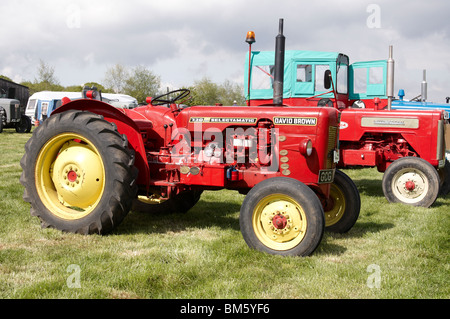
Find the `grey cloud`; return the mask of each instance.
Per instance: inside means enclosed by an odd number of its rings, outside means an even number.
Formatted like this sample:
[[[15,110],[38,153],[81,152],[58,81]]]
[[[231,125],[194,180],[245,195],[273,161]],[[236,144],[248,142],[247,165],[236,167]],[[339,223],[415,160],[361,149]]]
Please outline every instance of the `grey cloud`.
[[[288,0],[248,0],[244,1],[182,0],[149,1],[143,0],[111,1],[65,0],[59,1],[1,0],[0,10],[4,16],[0,29],[2,57],[0,61],[0,72],[8,71],[11,77],[18,75],[25,79],[33,79],[35,70],[40,58],[54,66],[57,75],[65,86],[88,77],[93,80],[101,81],[107,66],[117,63],[133,66],[143,64],[158,71],[166,83],[174,80],[187,84],[194,79],[206,75],[217,81],[222,81],[243,72],[244,56],[248,49],[244,41],[246,31],[256,31],[256,42],[253,46],[253,50],[273,50],[275,37],[278,31],[278,18],[285,18],[286,49],[337,51],[348,53],[351,61],[379,59],[386,58],[388,45],[394,44],[394,57],[398,59],[398,74],[402,75],[417,72],[423,67],[425,53],[417,54],[424,46],[436,48],[425,52],[430,66],[429,74],[440,72],[441,81],[434,85],[439,86],[450,81],[448,72],[450,44],[448,40],[450,25],[446,16],[450,5],[444,0],[410,1],[365,0],[361,1],[342,0],[310,1]],[[376,4],[380,10],[381,28],[369,28],[366,21],[371,13],[367,11],[369,4]],[[435,92],[447,89],[440,86]]]

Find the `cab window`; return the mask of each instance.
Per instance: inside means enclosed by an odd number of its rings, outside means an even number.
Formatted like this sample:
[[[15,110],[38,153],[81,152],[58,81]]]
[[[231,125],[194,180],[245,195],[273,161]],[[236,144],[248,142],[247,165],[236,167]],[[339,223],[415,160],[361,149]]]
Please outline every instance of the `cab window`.
[[[310,64],[301,64],[297,65],[297,76],[296,78],[297,82],[312,82],[312,65]]]
[[[252,69],[252,89],[261,90],[273,89],[273,80],[274,66],[272,65],[261,65],[259,66],[254,66]]]
[[[355,68],[353,73],[354,79],[354,93],[366,93],[367,89],[367,84],[366,80],[367,74],[367,68]]]
[[[347,94],[348,92],[348,65],[344,64],[340,64],[338,65],[337,76],[337,92],[343,94]]]
[[[381,60],[377,61],[355,62],[350,67],[350,99],[371,99],[376,96],[383,97],[386,95],[386,60]]]
[[[316,64],[315,67],[315,91],[318,92],[328,91],[328,90],[325,86],[324,79],[324,75],[326,70],[330,70],[330,68],[328,64]]]

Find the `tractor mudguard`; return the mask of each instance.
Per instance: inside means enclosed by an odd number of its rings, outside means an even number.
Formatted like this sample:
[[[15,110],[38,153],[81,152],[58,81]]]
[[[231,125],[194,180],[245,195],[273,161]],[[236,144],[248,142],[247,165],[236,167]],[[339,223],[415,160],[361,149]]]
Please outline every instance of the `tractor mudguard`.
[[[97,100],[83,99],[79,99],[64,104],[51,113],[52,115],[72,109],[83,111],[87,111],[101,115],[108,121],[115,124],[120,134],[126,135],[129,145],[135,150],[135,165],[139,172],[137,180],[138,185],[144,185],[149,186],[150,172],[144,145],[143,140],[138,127],[133,120],[118,109],[106,103]]]

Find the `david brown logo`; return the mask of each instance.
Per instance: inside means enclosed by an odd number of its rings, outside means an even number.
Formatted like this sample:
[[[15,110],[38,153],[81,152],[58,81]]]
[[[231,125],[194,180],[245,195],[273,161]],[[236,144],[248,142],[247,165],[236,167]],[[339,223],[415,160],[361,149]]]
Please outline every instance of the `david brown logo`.
[[[311,117],[274,117],[274,124],[277,125],[298,125],[313,126],[317,125],[317,118]]]

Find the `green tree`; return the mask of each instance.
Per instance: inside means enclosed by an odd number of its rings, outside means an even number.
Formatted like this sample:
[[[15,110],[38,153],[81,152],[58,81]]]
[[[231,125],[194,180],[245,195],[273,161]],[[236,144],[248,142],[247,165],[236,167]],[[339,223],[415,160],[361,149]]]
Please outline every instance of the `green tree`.
[[[234,83],[228,80],[226,80],[220,87],[220,99],[222,104],[225,105],[234,105],[232,104],[241,105],[245,105],[245,98],[243,88],[243,86],[236,83]]]
[[[145,102],[146,98],[150,96],[155,96],[157,93],[161,84],[160,81],[160,77],[154,74],[148,69],[140,64],[132,70],[129,74],[130,74],[126,80],[123,90],[123,93],[127,94],[137,99],[138,103]]]
[[[64,88],[64,91],[73,92],[81,92],[83,88],[81,85],[70,85],[72,86],[68,86]]]
[[[36,84],[43,89],[40,90],[57,90],[61,87],[59,81],[56,77],[55,74],[54,67],[53,67],[42,60],[40,60],[40,61],[37,72],[37,78],[35,78],[35,84]]]
[[[13,82],[12,79],[4,75],[0,75],[0,79],[3,79]]]
[[[193,86],[189,87],[191,91],[191,99],[185,104],[192,105],[214,105],[218,103],[224,105],[231,105],[235,104],[240,105],[244,105],[245,101],[243,93],[243,88],[237,84],[231,82],[227,80],[222,84],[217,84],[212,82],[209,78],[206,77],[202,79],[195,82]]]
[[[208,78],[206,77],[202,79],[195,81],[193,86],[189,87],[191,94],[191,99],[185,104],[192,105],[213,105],[220,102],[220,93],[219,86],[215,83],[214,83]]]
[[[59,80],[56,78],[54,68],[42,60],[40,60],[37,70],[37,75],[33,82],[27,81],[21,82],[21,84],[27,86],[29,89],[30,95],[36,92],[43,91],[63,91],[64,87],[60,85]]]
[[[115,93],[124,93],[123,89],[124,89],[127,80],[129,76],[128,72],[125,67],[121,64],[117,63],[117,64],[107,69],[105,75],[104,82],[107,88],[111,90]]]

